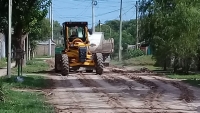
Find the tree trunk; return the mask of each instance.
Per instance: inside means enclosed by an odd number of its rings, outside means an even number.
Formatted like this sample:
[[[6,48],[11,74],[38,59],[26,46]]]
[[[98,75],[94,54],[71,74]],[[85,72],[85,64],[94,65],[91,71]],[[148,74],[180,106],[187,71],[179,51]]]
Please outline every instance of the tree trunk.
[[[165,57],[164,61],[163,70],[166,71],[167,69],[167,59]]]
[[[178,68],[178,64],[177,66],[178,62],[178,60],[176,56],[175,55],[174,62],[174,67],[173,65],[174,69],[174,73],[176,73]]]
[[[15,40],[14,41],[15,51],[14,51],[16,56],[20,56],[20,53],[16,51],[20,50],[23,50],[24,52],[24,41],[26,38],[28,34],[27,32],[24,36],[23,34],[22,25],[18,24],[15,28],[14,35]],[[20,60],[21,59],[15,59],[16,61],[16,66],[19,65],[24,65],[24,58],[21,63]]]
[[[197,67],[198,69],[196,70],[200,71],[200,55],[198,55],[198,62]]]

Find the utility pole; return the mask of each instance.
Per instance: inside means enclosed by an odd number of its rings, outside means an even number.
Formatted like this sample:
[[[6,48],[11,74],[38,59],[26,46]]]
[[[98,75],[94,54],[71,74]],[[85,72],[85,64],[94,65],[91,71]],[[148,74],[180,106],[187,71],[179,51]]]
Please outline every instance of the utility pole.
[[[27,34],[26,43],[26,50],[25,48],[26,52],[26,59],[28,62],[29,58],[29,38]]]
[[[52,23],[51,19],[51,15],[52,11],[51,13],[52,6],[52,2],[50,3],[49,12],[49,17],[50,27],[51,29],[51,23],[52,25],[51,21]],[[51,41],[52,35],[51,37],[52,33],[50,33],[49,42],[49,56],[51,56]]]
[[[53,24],[54,26],[53,22],[54,24],[53,19],[53,4],[51,2],[51,40],[55,39],[54,38],[53,31]]]
[[[92,32],[95,32],[95,15],[94,6],[98,5],[97,4],[97,1],[96,0],[92,0]]]
[[[24,54],[24,66],[26,66],[27,58],[26,54]],[[26,39],[23,41],[24,45],[24,52],[26,52],[27,54],[26,49]]]
[[[122,59],[122,43],[121,45],[122,41],[122,0],[121,0],[120,7],[120,31],[119,44],[119,61],[123,60]]]
[[[136,1],[136,49],[138,49],[138,44],[139,40],[138,37],[139,39],[138,34],[138,1]]]
[[[12,0],[9,0],[9,10],[8,8],[9,12],[8,16],[9,20],[9,25],[8,40],[8,49],[7,64],[7,73],[9,79],[11,76],[11,33],[12,35],[11,31],[11,27],[12,23],[11,25],[12,19]]]

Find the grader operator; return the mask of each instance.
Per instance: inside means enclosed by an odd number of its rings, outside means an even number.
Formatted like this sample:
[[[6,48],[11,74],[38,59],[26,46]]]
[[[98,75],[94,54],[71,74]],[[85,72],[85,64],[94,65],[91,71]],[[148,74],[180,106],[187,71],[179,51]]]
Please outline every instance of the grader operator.
[[[88,23],[86,22],[64,22],[63,24],[63,28],[62,32],[64,39],[64,49],[61,54],[55,56],[55,67],[56,71],[61,70],[62,75],[64,76],[68,75],[70,70],[76,70],[80,68],[81,67],[85,67],[90,69],[94,69],[96,70],[96,74],[102,74],[103,72],[103,57],[101,53],[96,53],[92,54],[89,49],[90,43],[88,37]],[[93,33],[89,31],[90,35],[91,34]],[[59,68],[60,66],[60,70]]]

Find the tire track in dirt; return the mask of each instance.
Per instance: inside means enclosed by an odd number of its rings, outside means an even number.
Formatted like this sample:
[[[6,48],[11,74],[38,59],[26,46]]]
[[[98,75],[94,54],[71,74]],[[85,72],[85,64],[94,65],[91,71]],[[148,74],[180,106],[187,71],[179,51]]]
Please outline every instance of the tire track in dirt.
[[[172,80],[167,82],[162,79],[158,79],[158,77],[151,77],[153,78],[161,81],[165,83],[168,83],[173,84],[171,85],[179,89],[181,92],[179,99],[184,101],[188,103],[189,103],[195,100],[195,96],[194,95],[193,90],[190,89],[184,85],[179,83],[179,82],[172,81]],[[127,73],[132,73],[130,74],[134,73],[138,73],[137,74],[145,76],[145,75],[152,76],[161,75],[159,74],[154,72],[149,70],[150,69],[144,68],[139,69],[141,70],[137,70],[131,71],[133,70],[127,70]]]
[[[99,89],[97,88],[102,86],[100,85],[96,82],[90,78],[88,77],[83,76],[85,75],[79,74],[81,75],[77,75],[78,80],[79,80],[86,86],[91,87],[94,92],[99,94],[101,95],[101,99],[102,98],[108,97],[107,98],[106,100],[109,105],[112,106],[115,111],[115,112],[119,113],[120,112],[133,113],[137,113],[129,109],[129,107],[125,106],[121,101],[120,103],[119,96],[112,95],[108,93],[102,89]]]
[[[127,85],[129,88],[130,90],[133,85],[134,84],[129,83],[125,80],[119,77],[117,76],[119,75],[112,76],[111,72],[110,74],[102,75],[100,75],[101,78],[107,82],[110,83],[115,86],[123,85]]]
[[[162,108],[166,109],[166,107],[162,106],[162,104],[159,100],[164,92],[164,90],[160,91],[159,92],[159,88],[158,90],[159,86],[153,82],[147,80],[137,76],[133,75],[126,74],[128,75],[124,75],[127,76],[129,78],[134,80],[141,84],[143,84],[149,87],[150,89],[144,97],[145,105],[149,107],[150,110],[155,111],[156,108]]]
[[[144,97],[144,102],[146,107],[147,105],[149,109],[153,111],[157,108],[163,108],[163,106],[161,106],[161,105],[158,100],[159,100],[159,99],[162,95],[165,92],[163,91],[158,91],[158,85],[153,82],[149,81],[138,76],[137,76],[130,74],[129,75],[129,71],[125,71],[120,69],[114,68],[116,69],[112,68],[114,69],[109,70],[115,73],[120,73],[125,76],[137,82],[146,86],[150,88],[150,89]]]
[[[154,112],[163,112],[168,113],[166,112],[172,113],[172,112],[176,113],[178,112],[180,113],[185,112],[183,113],[190,112],[194,112],[195,108],[193,106],[185,104],[186,103],[181,103],[180,101],[176,100],[178,97],[179,93],[176,93],[179,92],[178,89],[170,85],[165,84],[161,84],[162,82],[158,80],[153,79],[155,80],[152,81],[156,83],[154,84],[157,84],[161,87],[158,87],[159,92],[162,92],[164,88],[164,91],[166,92],[163,92],[161,97],[159,98],[160,100],[161,101],[157,100],[159,105],[160,106],[156,106],[156,108],[153,108]],[[112,74],[110,74],[106,76],[112,76],[111,78],[113,78],[114,77],[123,79],[122,81],[127,83],[128,80],[131,80],[127,77],[122,75],[117,74],[117,76]],[[132,91],[135,93],[137,93],[137,91],[135,90]],[[178,105],[178,107],[176,106],[173,105]],[[134,87],[132,86],[132,88],[136,88]],[[176,92],[174,92],[175,89]],[[146,79],[149,80],[151,79]],[[110,77],[106,77],[108,78]],[[136,86],[138,86],[137,84]],[[141,98],[140,96],[139,98]],[[145,107],[144,109],[146,109]],[[174,94],[175,93],[177,94]],[[174,101],[171,101],[172,100]],[[155,104],[155,101],[154,102]]]
[[[175,103],[179,105],[180,108],[180,106],[184,106],[184,105],[188,107],[184,109],[188,109],[189,109],[194,112],[195,112],[195,108],[196,110],[198,106],[199,108],[200,103],[198,99],[197,101],[198,98],[196,94],[196,96],[194,95],[194,91],[188,88],[190,86],[187,86],[178,81],[170,80],[169,79],[157,76],[147,76],[150,77],[156,80],[160,81],[164,84],[166,85],[164,86],[168,86],[168,90],[172,90],[170,91],[174,93],[173,94],[177,92],[177,91],[180,92],[177,97],[177,99],[173,99],[175,100],[173,101],[178,103]],[[181,108],[183,109],[185,108]],[[179,101],[181,102],[178,102]]]
[[[178,98],[180,98],[179,96],[181,95],[181,91],[177,88],[172,85],[170,84],[172,83],[167,83],[166,81],[162,81],[159,79],[153,78],[155,77],[150,76],[146,75],[148,76],[139,76],[141,77],[148,80],[153,82],[157,84],[157,86],[158,84],[160,89],[164,89],[165,91],[165,92],[161,98],[162,103],[165,107],[166,105],[168,109],[173,110],[181,110],[192,111],[190,112],[194,111],[194,107],[193,107],[190,105],[185,101],[182,101]]]
[[[158,104],[157,106],[154,100],[154,105],[156,106],[155,108],[151,109],[149,109],[146,107],[142,108],[144,107],[129,107],[133,109],[131,110],[140,110],[136,113],[142,112],[140,113],[150,113],[154,112],[159,113],[188,113],[192,112],[190,110],[186,110],[184,111],[181,109],[170,109],[166,107],[163,105],[162,104],[162,102],[157,102],[161,105],[158,105],[161,106],[162,107],[158,107],[157,108]],[[127,81],[132,81],[136,82],[133,80],[132,80],[125,76],[123,76],[119,74],[108,73],[110,74],[106,75],[99,75],[104,77],[101,78],[105,79],[109,79],[110,78],[113,80],[109,80],[111,85],[113,81],[114,82],[114,78],[119,78],[122,80],[117,79],[117,83],[116,81],[113,85],[115,85],[116,88],[118,85],[122,85],[118,82],[126,82],[127,85],[129,85],[131,84]],[[128,104],[130,100],[134,99],[135,98],[128,98],[129,100],[126,100],[126,101]],[[136,84],[132,84],[132,89],[136,88],[134,86]],[[137,91],[135,90],[133,90],[130,92],[137,93]],[[136,87],[139,85],[143,85],[142,84],[135,82],[137,83]],[[126,97],[124,95],[121,97],[120,98],[124,97],[125,99]],[[138,103],[139,102],[136,102],[132,104]],[[141,102],[142,102],[145,100],[143,99]],[[131,106],[130,103],[129,106]],[[142,97],[137,97],[140,98]],[[124,99],[120,99],[122,100]],[[113,77],[110,77],[111,76]]]
[[[48,77],[52,78],[55,82],[55,89],[51,92],[55,95],[52,95],[50,100],[48,101],[51,103],[55,106],[56,112],[56,113],[65,112],[77,112],[86,113],[85,109],[82,107],[81,106],[81,101],[78,100],[79,96],[76,95],[72,89],[71,92],[66,92],[66,88],[70,88],[73,89],[73,85],[69,82],[66,82],[67,79],[65,77],[61,76],[52,76],[52,75]],[[71,104],[72,103],[74,104]]]
[[[121,98],[122,98],[126,101],[134,100],[137,105],[133,105],[135,106],[134,109],[141,109],[140,112],[149,112],[148,108],[142,103],[144,102],[140,100],[142,99],[144,94],[146,94],[149,89],[150,88],[148,88],[143,85],[129,79],[129,81],[124,79],[118,76],[120,76],[120,75],[115,73],[114,75],[110,73],[111,74],[101,75],[100,76],[101,78],[106,81],[112,85],[116,87],[120,87],[118,88],[122,90],[120,91],[125,93],[123,95]],[[124,88],[119,88],[122,87]]]
[[[114,113],[112,107],[111,108],[108,104],[98,97],[98,94],[93,92],[91,88],[92,87],[88,87],[82,84],[81,83],[76,76],[78,74],[73,74],[70,76],[67,77],[71,80],[70,81],[73,85],[74,89],[79,96],[80,97],[76,99],[79,99],[82,103],[83,107],[87,113],[96,113],[103,112],[110,113]]]
[[[106,81],[107,81],[114,86],[120,86],[125,85],[128,89],[129,90],[128,93],[130,93],[130,97],[133,92],[136,94],[137,94],[136,92],[140,93],[138,94],[139,96],[137,97],[143,97],[143,95],[147,93],[149,89],[149,88],[144,85],[137,82],[133,80],[128,78],[128,77],[121,76],[120,74],[113,74],[115,75],[111,74],[106,74],[108,75],[100,75],[100,77]]]
[[[196,98],[194,95],[193,90],[192,90],[185,86],[177,82],[173,81],[166,81],[162,79],[160,79],[156,77],[151,77],[157,80],[161,81],[166,84],[172,84],[172,86],[173,86],[180,90],[181,94],[180,93],[179,100],[180,100],[184,101],[188,103],[193,102]]]
[[[128,74],[128,77],[133,79],[136,80],[141,80],[137,78],[143,78],[141,79],[149,81],[151,82],[160,86],[160,87],[157,88],[157,91],[159,88],[162,95],[158,98],[162,101],[157,104],[159,104],[163,105],[159,107],[164,107],[166,109],[170,109],[166,111],[189,112],[196,112],[194,106],[191,104],[186,104],[190,102],[195,99],[194,98],[193,91],[189,89],[183,85],[177,82],[172,81],[168,82],[170,81],[167,82],[171,84],[172,85],[166,85],[167,87],[168,88],[162,86],[166,84],[166,81],[157,79],[156,78],[148,79],[148,76],[154,76],[152,75],[148,75],[148,71],[144,73],[133,71],[135,73],[132,73],[132,71],[123,71],[126,69],[111,69],[111,71],[119,73],[123,73],[122,74],[127,76]],[[164,93],[167,93],[171,95],[170,93],[173,93],[178,91],[179,89],[181,93],[177,95],[173,96],[172,95],[170,99],[168,96],[168,99],[166,100],[166,94]],[[176,97],[178,98],[178,95],[180,95],[179,100],[185,100],[185,101],[181,103],[182,102],[176,101],[179,99],[175,99],[171,99]],[[169,102],[166,105],[166,101],[169,101],[170,100],[171,100],[171,103]],[[161,82],[165,83],[161,85]],[[153,103],[157,102],[158,101],[154,101]],[[163,98],[165,98],[164,102],[163,99]],[[173,90],[170,89],[172,88]],[[161,90],[164,89],[163,91]],[[138,75],[139,73],[139,77]],[[144,83],[146,83],[145,81]],[[155,86],[154,84],[153,86]]]

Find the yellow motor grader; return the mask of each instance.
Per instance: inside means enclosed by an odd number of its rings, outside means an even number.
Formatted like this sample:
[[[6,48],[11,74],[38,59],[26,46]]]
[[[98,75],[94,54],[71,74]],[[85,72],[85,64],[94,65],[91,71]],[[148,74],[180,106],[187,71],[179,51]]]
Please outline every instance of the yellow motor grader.
[[[89,30],[88,29],[88,23],[86,22],[65,22],[64,21],[63,26],[62,34],[64,38],[64,50],[62,50],[61,54],[56,54],[55,57],[55,71],[61,71],[62,75],[64,76],[68,75],[70,70],[76,70],[80,68],[80,67],[84,67],[90,69],[95,69],[97,74],[101,75],[103,72],[104,65],[103,64],[103,57],[102,53],[91,53],[89,49],[90,43],[89,39],[88,38],[88,31],[91,36],[92,32]],[[96,45],[91,45],[94,46]]]

